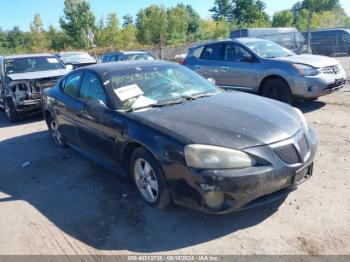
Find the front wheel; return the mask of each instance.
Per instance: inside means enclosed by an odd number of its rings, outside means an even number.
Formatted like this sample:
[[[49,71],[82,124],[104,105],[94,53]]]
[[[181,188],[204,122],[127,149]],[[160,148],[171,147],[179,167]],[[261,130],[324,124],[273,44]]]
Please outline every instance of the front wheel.
[[[19,114],[15,109],[15,107],[12,100],[10,99],[5,99],[3,104],[4,108],[5,114],[7,118],[10,122],[14,123],[18,121],[20,116]]]
[[[292,102],[292,95],[290,90],[289,87],[286,82],[281,79],[271,79],[273,80],[268,80],[264,85],[261,92],[263,96],[280,101],[289,104],[293,103]]]
[[[130,168],[133,181],[139,193],[142,198],[149,206],[160,209],[165,209],[171,204],[170,195],[163,173],[162,169],[157,161],[146,149],[142,148],[138,148],[133,152],[131,159],[131,164]]]

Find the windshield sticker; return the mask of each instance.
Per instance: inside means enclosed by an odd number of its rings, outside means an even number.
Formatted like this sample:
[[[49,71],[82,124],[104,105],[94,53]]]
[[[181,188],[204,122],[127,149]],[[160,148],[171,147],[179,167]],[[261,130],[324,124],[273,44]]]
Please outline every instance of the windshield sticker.
[[[57,59],[55,58],[47,58],[47,61],[50,63],[59,63]]]
[[[142,90],[140,89],[138,85],[134,84],[133,84],[131,85],[130,85],[118,88],[114,90],[115,93],[122,102],[131,98],[137,97],[144,94]]]

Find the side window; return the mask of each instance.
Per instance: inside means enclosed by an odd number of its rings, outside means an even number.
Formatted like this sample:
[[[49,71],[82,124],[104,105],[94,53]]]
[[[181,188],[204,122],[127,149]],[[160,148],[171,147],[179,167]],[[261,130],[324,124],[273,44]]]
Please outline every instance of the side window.
[[[82,75],[81,71],[76,73],[73,73],[67,76],[67,77],[62,83],[62,91],[66,94],[72,97],[77,97],[79,88],[79,85]]]
[[[94,100],[101,101],[106,104],[107,104],[107,97],[103,87],[100,80],[99,79],[95,74],[88,71],[86,71],[84,76],[82,82],[80,90],[80,98],[83,100]]]
[[[202,46],[197,48],[193,51],[192,55],[197,58],[200,58],[202,52],[204,48],[204,46]]]
[[[244,62],[244,57],[250,56],[250,53],[240,46],[235,44],[226,44],[225,47],[225,60],[227,61]]]
[[[109,59],[110,62],[120,61],[117,59],[120,57],[117,55],[111,55]]]
[[[211,44],[213,45],[209,45],[205,46],[203,50],[201,55],[201,59],[214,60],[221,60],[222,58],[222,44]]]

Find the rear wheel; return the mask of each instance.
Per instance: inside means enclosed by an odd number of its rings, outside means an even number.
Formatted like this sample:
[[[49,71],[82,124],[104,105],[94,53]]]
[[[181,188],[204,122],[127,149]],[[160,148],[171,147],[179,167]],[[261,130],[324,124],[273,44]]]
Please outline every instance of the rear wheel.
[[[5,99],[3,104],[4,108],[5,114],[7,118],[10,122],[14,123],[18,121],[20,116],[18,112],[16,111],[12,100],[10,99]]]
[[[160,209],[164,209],[168,207],[171,203],[170,195],[163,173],[162,169],[157,161],[146,149],[142,148],[137,148],[132,155],[131,160],[131,167],[130,167],[132,178],[137,189],[139,193],[142,198],[149,206]]]
[[[271,79],[266,82],[262,88],[262,92],[261,92],[263,96],[273,99],[286,103],[291,104],[292,102],[292,95],[290,91],[289,87],[287,83],[281,79]]]
[[[50,134],[55,144],[60,147],[65,147],[67,146],[58,128],[58,125],[55,119],[51,116],[49,116],[47,121]]]

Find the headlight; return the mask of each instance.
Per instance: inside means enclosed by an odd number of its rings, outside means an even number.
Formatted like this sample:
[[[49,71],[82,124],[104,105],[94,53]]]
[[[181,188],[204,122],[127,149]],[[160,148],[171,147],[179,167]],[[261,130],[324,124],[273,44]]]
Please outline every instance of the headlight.
[[[308,135],[309,132],[309,128],[304,116],[302,112],[302,111],[297,108],[294,108],[295,111],[299,116],[301,120],[302,124],[302,126],[304,130]]]
[[[196,168],[207,169],[227,169],[244,168],[253,166],[257,162],[247,154],[241,151],[232,149],[215,146],[207,145],[193,144],[185,146],[185,155],[186,161],[188,166]]]
[[[301,76],[315,76],[319,74],[319,73],[316,68],[303,64],[293,64],[293,67],[299,72]]]

